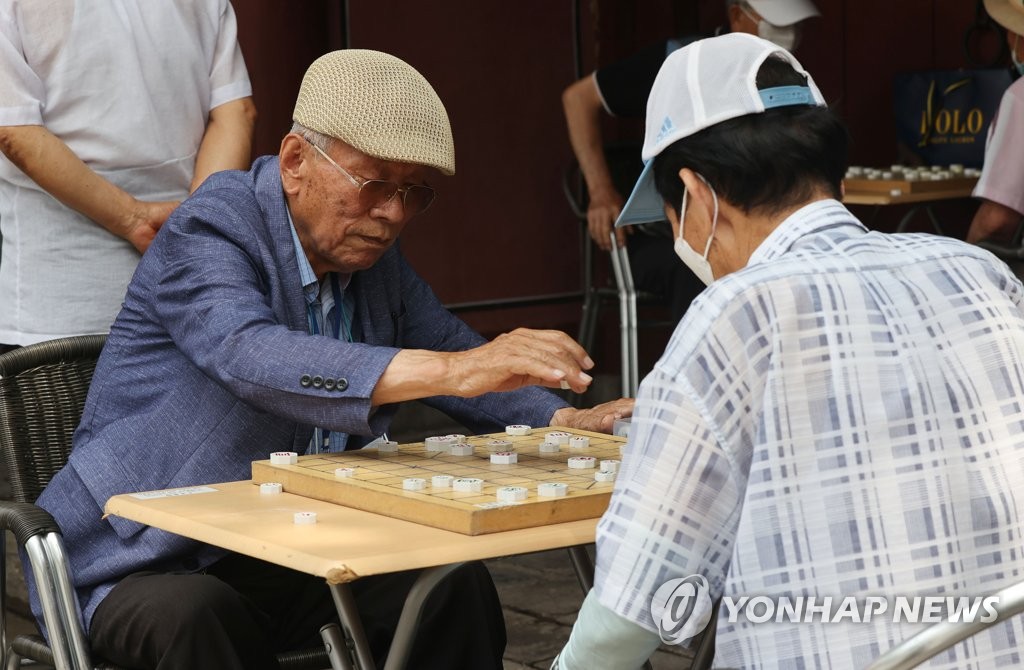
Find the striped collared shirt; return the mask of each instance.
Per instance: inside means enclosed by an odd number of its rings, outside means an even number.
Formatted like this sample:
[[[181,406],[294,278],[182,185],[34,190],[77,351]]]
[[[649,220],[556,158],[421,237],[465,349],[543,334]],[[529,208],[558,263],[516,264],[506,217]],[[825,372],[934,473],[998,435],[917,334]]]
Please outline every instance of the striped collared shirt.
[[[692,304],[658,363],[640,386],[630,437],[611,503],[598,528],[596,590],[603,606],[653,632],[659,629],[650,612],[652,594],[668,580],[702,573],[715,597],[797,596],[880,597],[989,594],[1024,577],[1024,323],[1021,282],[988,253],[955,240],[927,235],[890,235],[867,231],[839,202],[828,200],[810,204],[789,217],[757,248],[746,267],[715,282]],[[719,612],[716,666],[743,668],[858,668],[924,626],[892,622],[891,612],[866,623],[788,623],[753,623],[741,615],[731,624],[725,607]],[[1020,667],[1021,617],[963,642],[941,667],[995,667],[1001,662]]]
[[[288,215],[300,277],[307,306],[307,318],[310,335],[336,336],[347,341],[352,341],[352,317],[354,313],[354,300],[350,292],[345,291],[352,278],[350,274],[338,275],[338,286],[342,294],[342,309],[339,314],[335,309],[335,296],[331,280],[331,272],[319,283],[302,247],[289,211]],[[309,453],[332,452],[342,451],[346,448],[348,434],[336,431],[330,431],[317,427],[310,442]]]

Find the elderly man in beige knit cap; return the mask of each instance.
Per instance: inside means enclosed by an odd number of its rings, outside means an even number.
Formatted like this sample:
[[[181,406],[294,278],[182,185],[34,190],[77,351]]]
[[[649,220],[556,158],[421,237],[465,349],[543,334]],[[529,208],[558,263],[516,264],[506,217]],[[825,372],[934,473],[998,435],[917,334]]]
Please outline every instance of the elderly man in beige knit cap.
[[[60,523],[69,552],[85,622],[96,654],[128,668],[276,669],[275,653],[317,640],[319,628],[336,614],[324,581],[110,516],[101,520],[103,503],[113,494],[249,479],[252,463],[275,451],[320,452],[362,448],[386,432],[400,401],[421,398],[476,432],[500,430],[509,424],[560,425],[609,430],[615,417],[631,412],[631,400],[614,401],[590,410],[575,410],[542,386],[586,389],[591,361],[578,344],[559,332],[519,330],[487,342],[446,310],[393,244],[407,222],[432,204],[434,173],[454,174],[453,141],[445,108],[424,78],[402,60],[374,51],[350,50],[326,54],[311,66],[301,86],[292,129],[284,138],[278,155],[259,158],[250,171],[216,173],[170,217],[141,261],[101,357],[68,466],[56,475],[38,501]],[[505,639],[501,610],[490,577],[482,564],[469,564],[452,573],[431,596],[412,650],[416,668],[500,668]],[[352,585],[377,660],[387,655],[401,605],[416,573],[361,578]],[[38,611],[38,598],[30,575],[32,601]]]

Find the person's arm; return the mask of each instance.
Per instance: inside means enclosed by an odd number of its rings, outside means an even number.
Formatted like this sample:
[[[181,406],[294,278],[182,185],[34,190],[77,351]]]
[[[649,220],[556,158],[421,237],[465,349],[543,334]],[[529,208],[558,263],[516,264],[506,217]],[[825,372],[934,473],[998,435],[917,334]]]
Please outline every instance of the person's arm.
[[[244,97],[219,105],[210,111],[208,123],[196,159],[194,174],[189,190],[193,193],[211,173],[229,169],[247,170],[250,164],[254,129],[257,113],[256,108],[251,97]]]
[[[598,668],[614,668],[622,670],[632,670],[641,667],[661,643],[659,636],[618,615],[602,605],[592,589],[582,605],[568,641],[563,649],[553,662],[550,670],[594,670]]]
[[[80,213],[103,227],[111,233],[127,240],[141,253],[146,250],[157,232],[171,212],[179,203],[171,201],[151,202],[140,201],[94,172],[61,140],[42,126],[36,125],[0,127],[0,149],[8,159],[41,187],[66,206]]]
[[[1007,243],[1012,240],[1017,230],[1024,221],[1024,215],[1009,207],[990,200],[983,200],[972,221],[966,237],[966,242],[975,243],[987,239]]]
[[[587,186],[589,197],[587,217],[590,236],[601,249],[611,250],[610,233],[624,203],[624,198],[615,187],[604,154],[600,123],[600,116],[603,110],[599,92],[593,76],[587,76],[575,82],[564,90],[562,100],[571,144]],[[618,244],[623,245],[625,241],[625,231],[620,229],[615,231]]]

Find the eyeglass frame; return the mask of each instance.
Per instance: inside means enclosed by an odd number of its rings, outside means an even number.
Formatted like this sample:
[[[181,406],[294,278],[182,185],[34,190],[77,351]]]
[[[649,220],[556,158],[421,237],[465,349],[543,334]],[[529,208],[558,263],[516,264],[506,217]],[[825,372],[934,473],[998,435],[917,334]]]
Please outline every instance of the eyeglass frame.
[[[431,194],[431,198],[421,210],[414,212],[409,216],[421,214],[427,210],[436,199],[436,190],[431,186],[424,184],[412,184],[405,186],[400,185],[394,181],[378,179],[365,179],[361,181],[342,167],[323,150],[307,137],[301,136],[308,143],[324,158],[344,175],[357,189],[357,193],[361,193],[364,186],[370,183],[380,183],[389,184],[395,187],[395,191],[388,198],[373,204],[370,208],[383,206],[390,202],[397,194],[402,193],[402,208],[408,211],[406,198],[408,193],[414,188],[428,190]]]

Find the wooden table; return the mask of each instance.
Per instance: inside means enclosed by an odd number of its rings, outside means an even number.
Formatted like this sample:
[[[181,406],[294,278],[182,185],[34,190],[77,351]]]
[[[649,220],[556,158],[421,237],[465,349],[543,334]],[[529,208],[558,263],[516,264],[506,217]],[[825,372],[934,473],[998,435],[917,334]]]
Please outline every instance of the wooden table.
[[[876,216],[879,209],[883,206],[906,204],[912,205],[910,209],[901,219],[896,228],[896,232],[905,232],[913,218],[920,212],[924,212],[927,216],[935,233],[941,235],[945,234],[931,206],[935,202],[946,200],[972,197],[973,183],[969,185],[959,185],[939,190],[934,190],[919,192],[906,192],[895,195],[887,192],[846,190],[842,200],[844,204],[853,205],[867,205],[876,207]]]
[[[360,668],[374,668],[352,595],[346,584],[361,577],[413,569],[425,569],[408,596],[385,668],[404,668],[423,603],[433,587],[462,562],[562,548],[576,548],[572,555],[579,573],[589,559],[582,547],[594,541],[597,518],[473,536],[433,528],[287,493],[265,495],[249,480],[141,494],[122,494],[108,499],[105,512],[326,579],[346,632],[353,641]],[[312,525],[295,525],[293,515],[297,512],[316,512],[318,521]],[[352,667],[347,658],[331,659],[338,670]]]

